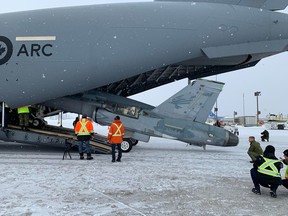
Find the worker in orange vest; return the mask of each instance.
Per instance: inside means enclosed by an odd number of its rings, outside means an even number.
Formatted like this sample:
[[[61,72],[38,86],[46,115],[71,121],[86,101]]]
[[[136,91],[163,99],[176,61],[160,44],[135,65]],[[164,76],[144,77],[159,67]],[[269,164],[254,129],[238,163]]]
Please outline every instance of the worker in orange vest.
[[[84,158],[83,147],[83,143],[87,144],[86,145],[87,160],[92,160],[93,158],[91,155],[90,142],[89,142],[91,138],[94,134],[93,126],[92,122],[88,119],[86,114],[83,114],[82,118],[76,123],[75,130],[75,134],[77,135],[80,158],[82,161]]]
[[[124,134],[124,126],[121,121],[119,116],[116,116],[114,119],[113,123],[110,126],[109,132],[108,135],[108,139],[111,145],[112,151],[112,162],[115,162],[116,157],[115,155],[115,151],[117,145],[118,153],[117,162],[121,162],[122,154],[121,144],[123,140]]]

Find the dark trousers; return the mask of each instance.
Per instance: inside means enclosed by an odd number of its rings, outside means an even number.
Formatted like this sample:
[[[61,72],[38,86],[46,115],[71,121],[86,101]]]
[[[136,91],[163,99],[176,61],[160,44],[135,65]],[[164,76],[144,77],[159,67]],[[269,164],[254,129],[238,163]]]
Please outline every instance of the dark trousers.
[[[86,152],[87,154],[91,153],[90,143],[89,140],[79,140],[78,143],[78,147],[80,155],[82,152],[83,154],[83,145],[85,142],[86,148]]]
[[[29,118],[30,114],[28,113],[20,113],[19,116],[19,124],[22,128],[23,126],[28,127],[29,125]]]
[[[283,179],[282,181],[282,185],[286,188],[288,189],[288,179]]]
[[[262,137],[261,135],[261,140],[263,141],[267,140],[268,143],[269,141],[269,137],[263,135]]]
[[[256,189],[260,191],[260,185],[264,187],[270,188],[272,191],[276,192],[277,189],[279,185],[277,184],[269,184],[268,182],[264,181],[260,178],[259,177],[257,170],[257,168],[252,168],[250,171],[251,176],[255,189]]]
[[[121,144],[111,144],[112,152],[112,160],[115,160],[116,159],[115,152],[116,147],[117,145],[118,155],[117,160],[121,160],[122,156],[122,153]]]

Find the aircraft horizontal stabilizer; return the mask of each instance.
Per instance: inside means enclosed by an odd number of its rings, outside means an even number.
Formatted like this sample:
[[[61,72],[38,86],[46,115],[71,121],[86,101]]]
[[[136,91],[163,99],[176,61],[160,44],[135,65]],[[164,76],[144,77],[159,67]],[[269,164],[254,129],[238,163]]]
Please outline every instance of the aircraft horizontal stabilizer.
[[[201,2],[212,3],[227,4],[244,6],[258,8],[262,8],[268,10],[276,11],[277,10],[283,10],[287,7],[288,3],[288,0],[153,0],[156,1],[164,1],[169,2],[167,1],[176,2]]]
[[[190,120],[189,119],[199,122],[204,123],[209,115],[224,85],[224,83],[199,79],[198,79],[187,86],[170,98],[151,111],[157,114],[155,115],[162,116],[167,116],[175,118]]]
[[[218,58],[235,56],[246,55],[258,54],[265,53],[277,53],[282,52],[286,50],[288,43],[288,39],[282,40],[263,41],[247,43],[229,45],[221,46],[210,47],[202,48],[202,51],[206,54],[208,58]]]

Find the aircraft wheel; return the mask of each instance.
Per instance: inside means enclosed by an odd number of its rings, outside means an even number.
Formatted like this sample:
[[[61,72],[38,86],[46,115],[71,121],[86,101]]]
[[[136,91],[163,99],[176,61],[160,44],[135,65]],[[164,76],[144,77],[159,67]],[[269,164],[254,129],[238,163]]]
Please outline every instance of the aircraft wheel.
[[[133,144],[131,140],[132,139],[126,138],[124,138],[121,144],[121,148],[123,152],[130,152],[133,146]]]
[[[42,120],[37,118],[36,118],[34,119],[33,119],[32,123],[33,127],[37,128],[41,128],[43,124]]]

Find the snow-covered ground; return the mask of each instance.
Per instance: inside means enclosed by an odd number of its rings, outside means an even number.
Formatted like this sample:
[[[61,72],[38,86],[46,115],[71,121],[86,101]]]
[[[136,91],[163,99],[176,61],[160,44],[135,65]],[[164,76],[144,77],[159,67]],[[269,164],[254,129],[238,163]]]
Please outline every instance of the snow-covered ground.
[[[268,189],[262,189],[262,195],[256,195],[251,192],[253,186],[250,176],[250,159],[246,153],[249,146],[248,141],[248,136],[253,135],[260,141],[260,133],[264,128],[245,128],[239,127],[240,137],[239,146],[227,148],[208,146],[206,151],[199,147],[189,146],[177,141],[151,138],[150,143],[140,143],[134,147],[130,153],[124,154],[121,163],[111,163],[111,155],[94,155],[94,161],[80,161],[76,152],[72,154],[73,159],[62,160],[63,150],[55,149],[48,151],[47,147],[42,147],[12,144],[0,142],[0,168],[1,172],[0,183],[0,215],[10,216],[21,215],[25,216],[36,215],[105,215],[110,216],[143,215],[164,216],[171,215],[282,215],[287,214],[288,190],[281,186],[278,190],[278,199],[270,198]],[[282,151],[288,148],[288,130],[274,131],[270,130],[270,144],[275,145],[277,157],[282,157]],[[263,148],[269,143],[260,142]]]

